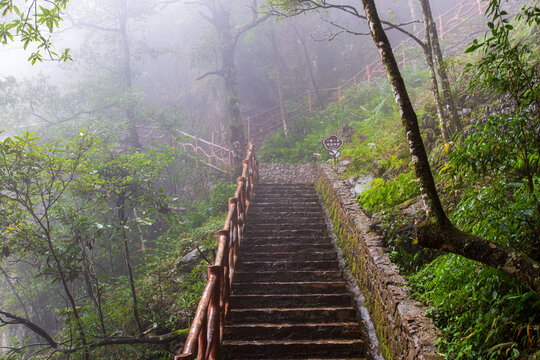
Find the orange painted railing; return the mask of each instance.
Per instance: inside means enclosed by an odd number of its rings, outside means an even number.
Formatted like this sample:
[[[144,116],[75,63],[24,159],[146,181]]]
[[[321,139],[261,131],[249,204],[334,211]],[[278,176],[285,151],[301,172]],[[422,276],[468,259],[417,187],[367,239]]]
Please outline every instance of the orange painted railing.
[[[208,267],[208,280],[201,298],[182,353],[175,356],[174,360],[195,360],[219,360],[221,356],[221,345],[225,320],[229,307],[229,297],[240,245],[244,237],[247,214],[254,190],[254,185],[258,180],[258,163],[255,156],[253,144],[249,143],[247,157],[243,162],[242,175],[238,180],[238,185],[234,197],[229,199],[229,211],[223,228],[219,233],[218,249],[214,265]]]

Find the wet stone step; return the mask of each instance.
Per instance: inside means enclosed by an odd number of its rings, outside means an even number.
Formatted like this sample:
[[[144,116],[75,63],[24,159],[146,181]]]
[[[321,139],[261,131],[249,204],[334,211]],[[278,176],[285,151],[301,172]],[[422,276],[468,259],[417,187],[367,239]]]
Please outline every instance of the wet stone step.
[[[277,324],[280,323],[305,323],[312,322],[323,323],[346,322],[352,322],[356,321],[356,315],[355,310],[351,307],[311,307],[309,308],[235,308],[231,309],[228,319],[228,324],[271,323]]]
[[[307,281],[342,281],[342,274],[341,270],[319,270],[317,271],[267,271],[263,272],[259,271],[253,272],[249,272],[235,271],[234,278],[235,282],[243,283],[244,282],[270,282],[275,281],[279,282],[296,281],[306,282]]]
[[[341,339],[337,340],[329,339],[331,340],[265,340],[243,341],[224,341],[224,349],[225,359],[240,359],[244,360],[248,358],[257,359],[291,359],[308,355],[310,360],[316,357],[330,357],[344,359],[351,355],[359,357],[359,355],[368,351],[367,344],[360,340]]]
[[[362,334],[359,325],[354,322],[345,322],[343,323],[319,323],[283,324],[241,324],[225,327],[225,335],[228,340],[258,340],[285,339],[289,340],[310,339],[330,339],[334,338],[347,339],[356,339],[360,338]]]
[[[316,195],[311,194],[309,195],[295,195],[291,197],[290,195],[272,194],[256,194],[253,198],[254,202],[260,201],[264,203],[288,203],[319,202],[320,198]]]
[[[290,217],[292,216],[272,217],[267,216],[263,217],[255,218],[249,217],[248,222],[249,226],[258,227],[259,225],[278,224],[287,225],[304,226],[308,226],[312,224],[319,224],[324,221],[322,216],[304,217]]]
[[[247,241],[242,242],[242,253],[248,253],[253,252],[258,253],[265,252],[269,253],[278,252],[294,252],[313,251],[317,251],[315,252],[334,250],[333,244],[329,243],[302,243],[298,242],[292,243],[287,242],[285,243],[280,243],[256,245]]]
[[[322,212],[320,210],[316,210],[308,211],[305,209],[295,211],[291,211],[285,210],[281,212],[277,211],[273,211],[272,213],[266,212],[262,210],[258,212],[253,211],[250,207],[248,215],[248,220],[257,219],[286,219],[299,217],[314,218],[324,219]],[[272,216],[270,218],[269,214]]]
[[[258,271],[280,271],[303,270],[339,270],[338,262],[334,260],[306,261],[261,261],[257,262],[243,261],[241,260],[236,270],[249,272]]]
[[[328,234],[326,227],[321,229],[299,229],[277,230],[268,229],[266,230],[252,229],[248,229],[247,236],[252,236],[256,237],[258,236],[273,237],[277,237],[304,236],[320,236]]]
[[[319,223],[311,222],[313,223],[293,224],[260,224],[256,225],[254,224],[250,224],[259,231],[270,230],[277,231],[288,230],[292,231],[296,231],[300,229],[304,229],[326,231],[327,227],[325,223]]]
[[[337,255],[335,251],[330,251],[321,252],[309,251],[285,252],[275,252],[271,253],[263,252],[254,252],[242,251],[242,257],[251,261],[285,260],[328,260],[337,259]]]
[[[286,211],[300,211],[304,210],[315,211],[322,211],[322,208],[319,202],[294,202],[288,203],[282,202],[260,203],[262,202],[253,202],[250,206],[250,211],[253,210],[254,212],[263,211],[285,212]]]
[[[350,294],[346,293],[334,293],[330,294],[296,294],[292,295],[276,294],[264,294],[232,295],[230,298],[230,306],[234,308],[261,308],[276,307],[281,308],[306,307],[350,307],[352,304],[352,299]]]
[[[232,293],[236,295],[245,294],[308,294],[341,293],[346,292],[347,287],[345,282],[329,282],[315,281],[313,282],[261,282],[239,283],[232,284]]]
[[[330,238],[327,234],[321,235],[304,235],[292,234],[288,236],[278,236],[265,234],[255,234],[246,234],[246,237],[242,243],[242,246],[250,244],[254,246],[259,245],[272,245],[295,244],[332,244]]]

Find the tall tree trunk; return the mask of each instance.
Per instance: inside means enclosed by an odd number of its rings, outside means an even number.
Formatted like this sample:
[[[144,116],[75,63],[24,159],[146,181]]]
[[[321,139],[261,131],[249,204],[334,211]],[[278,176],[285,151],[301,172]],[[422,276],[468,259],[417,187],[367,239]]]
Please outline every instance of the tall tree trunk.
[[[452,133],[448,135],[452,135],[462,130],[462,125],[458,115],[447,72],[439,41],[437,29],[432,14],[429,0],[420,0],[421,3],[424,20],[427,24],[426,29],[428,33],[438,73],[440,78],[443,97],[443,101],[446,105],[451,122]]]
[[[416,0],[408,0],[408,5],[410,10],[411,18],[412,21],[418,20],[417,17],[417,10],[415,6],[415,4]],[[415,35],[418,31],[418,28],[417,23],[413,23],[413,33],[415,33]]]
[[[63,266],[55,248],[50,234],[50,225],[47,219],[46,234],[46,239],[48,246],[57,268],[64,291],[67,297],[75,318],[78,332],[81,339],[81,343],[84,349],[83,352],[83,360],[90,360],[89,353],[87,347],[87,341],[85,332],[79,312],[77,308],[76,302],[74,297],[69,287]]]
[[[445,142],[449,140],[447,124],[447,119],[444,113],[443,107],[440,96],[439,91],[438,84],[434,62],[433,57],[433,51],[430,37],[429,24],[429,20],[427,17],[426,12],[423,11],[423,16],[425,32],[425,47],[423,47],[424,52],[430,75],[430,89],[432,93],[434,99],[437,115],[439,121],[439,125],[442,137]]]
[[[305,41],[301,34],[298,30],[294,24],[291,24],[302,46],[302,47],[306,61],[306,64],[309,72],[312,85],[316,94],[320,109],[323,109],[325,105],[321,95],[320,90],[315,78],[314,74],[313,67]]]
[[[540,264],[524,254],[478,237],[461,231],[453,226],[447,217],[439,198],[419,129],[417,118],[396,61],[389,41],[385,33],[378,16],[374,0],[362,0],[372,37],[381,54],[382,61],[393,90],[394,96],[400,112],[403,125],[405,129],[414,168],[416,175],[419,180],[422,197],[427,208],[428,219],[417,227],[417,236],[421,246],[452,252],[494,267],[510,275],[540,295]]]
[[[281,115],[285,137],[288,135],[287,116],[287,109],[284,100],[282,88],[281,73],[279,58],[279,52],[273,28],[270,31],[270,37],[274,53],[274,65],[276,76],[276,86],[279,100]]]
[[[126,227],[127,221],[127,217],[125,211],[125,205],[126,201],[125,196],[125,190],[122,190],[119,196],[118,201],[117,208],[118,218],[120,222],[120,230],[122,245],[123,254],[128,275],[129,282],[131,294],[133,305],[133,315],[139,331],[139,335],[144,332],[140,318],[138,310],[138,302],[133,273],[130,258],[127,235]]]
[[[119,7],[119,30],[121,37],[123,56],[123,69],[122,69],[124,80],[124,84],[127,91],[131,91],[133,86],[132,79],[131,58],[131,54],[129,38],[127,30],[127,22],[128,18],[127,7],[127,0],[120,0]],[[136,115],[135,117],[133,106],[130,101],[126,106],[125,112],[128,123],[129,139],[129,144],[136,148],[141,148],[140,140],[138,134],[136,125]]]

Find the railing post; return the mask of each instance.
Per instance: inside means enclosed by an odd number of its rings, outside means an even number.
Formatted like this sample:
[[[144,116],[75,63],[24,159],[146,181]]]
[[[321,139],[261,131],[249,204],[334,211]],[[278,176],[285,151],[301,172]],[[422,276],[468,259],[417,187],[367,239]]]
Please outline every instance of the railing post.
[[[216,280],[214,290],[211,297],[208,312],[208,319],[210,331],[209,335],[211,346],[209,350],[209,360],[221,360],[221,322],[220,324],[221,316],[221,280],[223,273],[223,266],[208,266],[208,278],[215,277]]]
[[[338,89],[337,97],[338,97],[337,101],[339,106],[341,103],[341,85],[339,85],[337,91]]]
[[[248,116],[247,119],[247,136],[248,142],[251,141],[251,117]]]
[[[233,160],[232,151],[233,150],[229,149],[228,154],[229,165],[232,169],[233,165]]]
[[[205,359],[206,357],[207,342],[208,318],[208,313],[207,311],[204,315],[203,322],[202,320],[201,330],[199,334],[198,343],[198,352],[197,359]]]
[[[195,150],[197,156],[198,154],[199,144],[199,140],[198,135],[195,139]]]
[[[311,90],[308,90],[308,105],[309,113],[312,113],[312,99]]]
[[[370,65],[367,65],[366,68],[366,73],[367,81],[370,82],[371,80],[371,78]]]
[[[440,32],[440,36],[441,40],[444,40],[444,33],[443,24],[442,15],[439,15],[439,22]]]
[[[478,8],[480,16],[481,15],[483,14],[482,5],[482,0],[477,0]]]

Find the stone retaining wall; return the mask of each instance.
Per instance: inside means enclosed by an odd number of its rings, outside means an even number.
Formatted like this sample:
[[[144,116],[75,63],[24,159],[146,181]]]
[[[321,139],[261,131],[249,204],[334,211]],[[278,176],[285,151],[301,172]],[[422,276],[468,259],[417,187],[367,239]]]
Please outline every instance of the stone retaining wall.
[[[284,164],[260,163],[259,166],[260,183],[314,183],[316,179],[316,175],[315,164],[296,164],[298,165]]]
[[[380,344],[380,351],[386,359],[421,360],[439,360],[444,358],[438,354],[434,345],[440,334],[430,319],[424,316],[426,307],[416,301],[410,299],[410,293],[405,279],[399,274],[399,270],[384,251],[381,237],[369,231],[369,220],[362,211],[357,201],[351,193],[346,181],[340,179],[335,176],[330,166],[319,165],[316,183],[317,191],[322,197],[330,213],[337,237],[350,271],[366,298],[366,306],[370,313]]]

